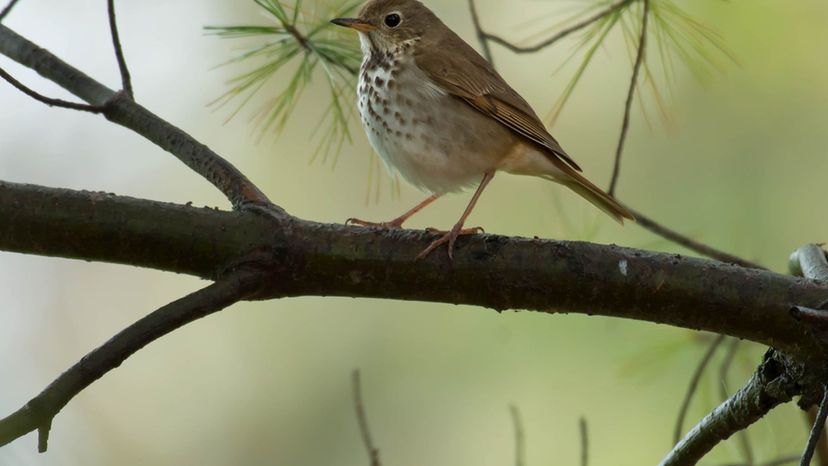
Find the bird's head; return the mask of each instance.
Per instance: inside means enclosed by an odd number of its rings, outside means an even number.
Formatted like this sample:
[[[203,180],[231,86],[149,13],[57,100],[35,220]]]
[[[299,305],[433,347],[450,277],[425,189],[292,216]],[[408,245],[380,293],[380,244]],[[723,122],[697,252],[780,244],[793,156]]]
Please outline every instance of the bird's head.
[[[434,28],[442,24],[432,11],[417,0],[370,0],[363,7],[356,18],[337,18],[330,21],[337,25],[350,28],[359,32],[362,44],[365,51],[390,52],[397,50],[407,44],[413,44],[419,41]]]

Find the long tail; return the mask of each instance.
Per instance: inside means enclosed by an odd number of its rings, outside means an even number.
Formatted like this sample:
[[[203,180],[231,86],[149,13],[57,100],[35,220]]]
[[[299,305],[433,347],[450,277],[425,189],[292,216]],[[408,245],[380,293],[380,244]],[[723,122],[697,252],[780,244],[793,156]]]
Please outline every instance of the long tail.
[[[591,182],[579,173],[573,170],[565,170],[567,175],[569,175],[568,179],[563,180],[559,179],[554,180],[563,184],[615,219],[619,223],[623,224],[625,219],[635,221],[635,217],[631,212],[612,197]]]

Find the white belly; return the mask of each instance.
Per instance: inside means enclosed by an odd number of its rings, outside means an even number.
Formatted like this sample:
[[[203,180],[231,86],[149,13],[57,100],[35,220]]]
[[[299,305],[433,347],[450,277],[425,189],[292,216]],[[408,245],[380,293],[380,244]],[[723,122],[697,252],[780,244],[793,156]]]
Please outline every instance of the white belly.
[[[400,56],[393,67],[363,67],[358,86],[358,103],[362,124],[372,146],[383,160],[390,171],[397,172],[410,183],[423,190],[438,193],[456,191],[477,184],[486,172],[495,168],[500,157],[482,156],[483,148],[502,137],[501,131],[509,132],[495,122],[473,131],[469,127],[469,118],[482,118],[477,112],[428,81],[424,73],[411,62],[405,63],[406,58]],[[405,73],[397,70],[404,65]]]

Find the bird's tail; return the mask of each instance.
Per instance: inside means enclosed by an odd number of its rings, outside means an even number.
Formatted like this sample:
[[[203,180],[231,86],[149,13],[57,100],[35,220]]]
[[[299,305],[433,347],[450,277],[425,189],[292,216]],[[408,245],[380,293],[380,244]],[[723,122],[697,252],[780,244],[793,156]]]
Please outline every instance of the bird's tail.
[[[631,212],[612,197],[587,179],[579,173],[572,170],[567,170],[568,179],[562,180],[557,180],[615,219],[619,223],[623,224],[625,219],[635,221],[635,217]]]

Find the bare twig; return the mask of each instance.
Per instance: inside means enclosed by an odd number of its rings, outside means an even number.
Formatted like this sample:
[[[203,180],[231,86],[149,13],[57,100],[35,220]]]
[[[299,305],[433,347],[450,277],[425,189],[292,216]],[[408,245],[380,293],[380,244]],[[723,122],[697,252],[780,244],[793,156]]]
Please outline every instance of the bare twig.
[[[30,97],[47,105],[62,108],[93,113],[101,113],[105,110],[103,106],[95,106],[86,104],[76,103],[54,98],[47,97],[40,94],[23,84],[8,73],[4,69],[0,68],[0,76],[14,87]]]
[[[765,270],[765,267],[750,261],[714,248],[692,239],[662,225],[653,220],[649,217],[633,209],[627,208],[631,210],[636,218],[636,224],[675,243],[685,247],[701,255],[724,262],[733,264],[748,268]]]
[[[524,466],[525,462],[525,438],[521,414],[519,408],[515,405],[510,405],[510,412],[513,424],[515,444],[515,466]]]
[[[632,104],[634,99],[641,67],[645,58],[647,43],[647,34],[650,6],[650,0],[642,0],[643,4],[642,23],[636,58],[631,79],[626,101],[621,133],[616,151],[613,172],[608,192],[609,195],[614,197],[620,173],[621,162],[625,143],[629,128],[631,115]]]
[[[370,431],[369,425],[366,414],[362,395],[361,379],[359,369],[352,372],[352,385],[355,409],[363,442],[370,459],[370,466],[381,466],[379,449],[375,447]]]
[[[814,244],[810,244],[800,248],[791,254],[789,261],[789,268],[791,273],[795,275],[807,277],[811,279],[824,281],[828,282],[828,257],[826,257],[826,252],[820,245]]]
[[[824,466],[828,465],[828,432],[823,430],[820,441],[816,444],[816,456],[818,466]],[[804,412],[809,430],[816,424],[818,415],[819,407],[817,406],[813,406]],[[797,455],[797,462],[798,462],[801,455]]]
[[[581,242],[525,239],[481,234],[458,241],[458,255],[450,265],[447,257],[435,257],[412,264],[412,260],[436,236],[422,231],[385,231],[311,222],[292,217],[281,229],[256,215],[193,208],[111,195],[0,182],[0,250],[133,265],[211,278],[226,263],[255,248],[272,254],[269,264],[279,278],[275,296],[288,292],[293,296],[346,296],[465,304],[500,310],[521,309],[551,313],[572,312],[641,320],[725,334],[773,346],[796,356],[817,355],[822,348],[803,336],[802,324],[790,317],[791,301],[813,306],[828,297],[828,284],[760,270],[752,270],[717,262],[678,255]],[[260,297],[265,300],[270,294],[265,289]]]
[[[148,344],[169,333],[191,322],[221,310],[241,300],[248,298],[257,288],[261,279],[256,273],[245,268],[234,271],[211,285],[171,303],[159,309],[134,323],[88,354],[56,379],[39,394],[14,413],[0,420],[0,447],[34,430],[39,430],[39,451],[45,451],[52,420],[74,396],[123,362],[129,357]]]
[[[727,382],[731,367],[736,355],[741,342],[738,338],[729,338],[729,344],[726,352],[719,369],[719,383],[721,399],[723,401],[728,399],[729,394],[727,390]],[[747,466],[754,466],[756,462],[747,429],[736,433],[740,448]]]
[[[12,10],[15,6],[19,0],[10,0],[10,2],[5,6],[1,12],[0,10],[0,22],[2,22],[5,18]]]
[[[828,385],[823,390],[823,396],[820,404],[818,413],[808,439],[807,445],[801,459],[800,466],[810,466],[818,441],[822,438],[822,433],[825,427],[826,419],[828,419]]]
[[[112,41],[117,60],[122,81],[122,90],[132,99],[134,99],[134,94],[131,81],[130,73],[127,66],[119,36],[114,4],[114,0],[107,0],[108,4],[108,11],[109,23]]]
[[[272,204],[264,193],[232,164],[182,130],[173,126],[136,103],[123,93],[117,93],[61,60],[49,52],[0,24],[0,52],[21,64],[35,70],[43,77],[52,81],[96,108],[103,107],[103,112],[107,119],[134,131],[172,154],[223,192],[236,208],[252,205],[266,205],[273,217],[285,214]]]
[[[493,57],[487,36],[482,27],[476,7],[476,0],[469,0],[469,7],[474,27],[485,58],[493,65],[494,65]]]
[[[735,433],[743,430],[763,417],[770,411],[780,404],[788,402],[795,396],[801,394],[801,368],[780,353],[769,349],[763,362],[744,387],[737,392],[703,419],[680,441],[660,464],[662,466],[687,466],[694,465],[717,445]]]
[[[589,462],[589,447],[588,426],[587,421],[585,417],[581,417],[579,421],[579,426],[581,445],[581,466],[588,466]]]
[[[625,7],[637,0],[620,0],[595,14],[559,32],[553,36],[533,46],[519,46],[514,44],[499,36],[478,29],[478,34],[487,40],[498,44],[510,50],[515,53],[532,53],[537,52],[580,30]]]
[[[684,430],[684,422],[692,400],[697,390],[700,381],[707,367],[711,361],[714,354],[726,337],[725,335],[718,335],[709,346],[696,368],[692,376],[680,409],[677,419],[674,431],[674,443],[678,443]]]

